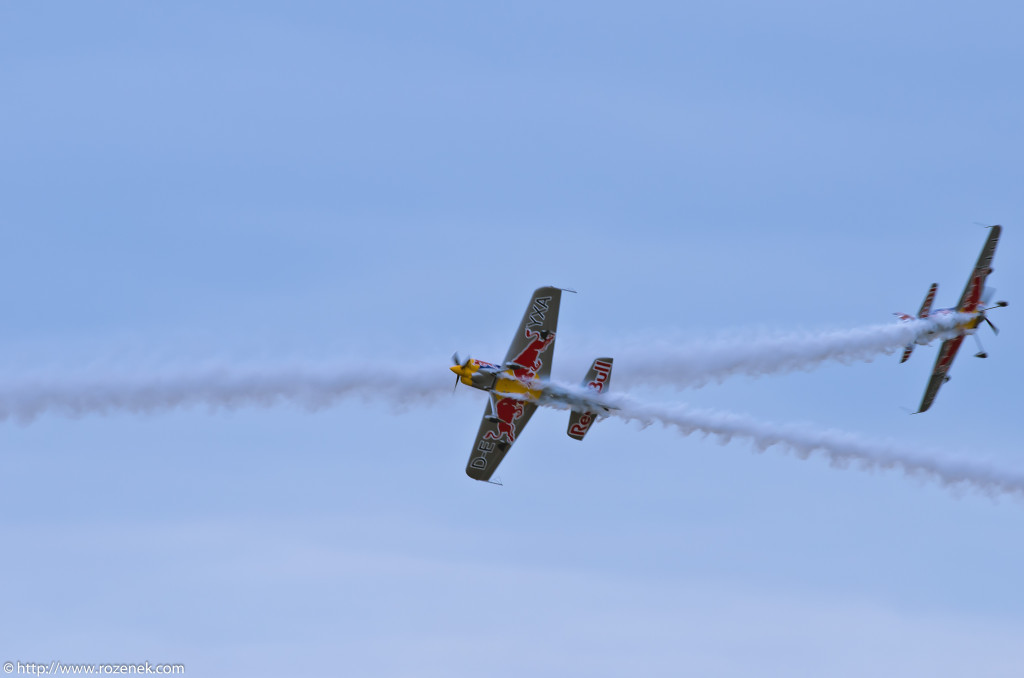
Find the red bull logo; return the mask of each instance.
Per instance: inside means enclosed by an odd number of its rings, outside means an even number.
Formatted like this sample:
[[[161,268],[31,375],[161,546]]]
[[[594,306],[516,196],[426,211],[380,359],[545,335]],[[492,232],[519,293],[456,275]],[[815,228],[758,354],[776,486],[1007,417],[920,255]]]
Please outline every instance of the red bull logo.
[[[517,377],[533,376],[539,371],[543,364],[540,357],[555,340],[555,332],[544,333],[527,329],[525,334],[530,343],[509,362],[519,366],[513,370],[513,374]]]
[[[609,379],[612,367],[610,363],[600,360],[596,360],[593,365],[593,369],[596,374],[594,380],[588,382],[587,386],[599,392],[602,392],[605,384]]]
[[[947,343],[944,343],[940,352],[940,356],[936,365],[936,369],[942,368],[944,369],[949,367],[958,349],[964,338],[962,335],[951,340]]]
[[[593,423],[594,417],[593,413],[585,412],[580,416],[579,421],[571,426],[569,434],[582,437],[587,433],[591,424]]]
[[[487,431],[483,438],[487,440],[500,440],[504,437],[510,444],[514,442],[516,434],[516,421],[523,415],[525,408],[523,401],[513,398],[501,398],[496,401],[494,414],[497,431]]]
[[[983,290],[983,278],[979,276],[973,276],[971,282],[971,288],[970,292],[966,297],[966,302],[960,310],[961,312],[970,313],[975,311],[978,307]]]

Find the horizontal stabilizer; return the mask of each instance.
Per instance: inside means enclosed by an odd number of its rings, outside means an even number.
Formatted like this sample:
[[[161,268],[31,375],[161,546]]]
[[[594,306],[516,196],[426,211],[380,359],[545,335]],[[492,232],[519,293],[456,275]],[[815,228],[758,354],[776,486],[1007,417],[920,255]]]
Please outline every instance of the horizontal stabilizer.
[[[582,385],[599,393],[605,392],[609,388],[613,361],[612,358],[598,358],[593,363],[583,381]],[[574,410],[570,414],[570,418],[567,433],[569,437],[578,440],[582,440],[597,417],[597,413],[588,411],[582,412]]]
[[[917,317],[922,319],[928,317],[937,291],[938,283],[932,283],[921,306]],[[906,346],[901,358],[900,363],[907,362],[913,351],[914,345],[913,343]],[[913,319],[905,314],[898,314],[902,320],[908,321]]]
[[[918,318],[925,318],[929,315],[938,287],[937,283],[933,283],[930,288],[923,302],[918,314]]]

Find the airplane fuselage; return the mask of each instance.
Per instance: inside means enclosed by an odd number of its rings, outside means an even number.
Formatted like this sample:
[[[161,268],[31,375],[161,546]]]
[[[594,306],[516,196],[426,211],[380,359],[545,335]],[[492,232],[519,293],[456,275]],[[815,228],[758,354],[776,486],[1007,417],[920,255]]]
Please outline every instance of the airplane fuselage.
[[[967,334],[976,330],[984,318],[980,312],[972,312],[969,321],[959,323],[948,329],[938,329],[927,332],[918,338],[915,343],[922,345],[928,345],[938,336],[948,337]],[[925,319],[942,320],[956,314],[965,313],[955,308],[935,309],[923,318]],[[917,319],[910,315],[903,317],[904,321]]]
[[[543,387],[540,381],[535,379],[517,377],[513,369],[506,369],[498,365],[478,360],[472,359],[461,365],[454,365],[450,367],[451,371],[457,375],[461,383],[486,392],[492,392],[497,395],[503,395],[524,396],[531,400],[538,400],[543,395]]]
[[[969,319],[951,326],[947,325],[945,329],[941,328],[933,329],[922,334],[914,342],[919,345],[928,345],[937,337],[949,338],[973,333],[985,319],[982,311],[962,311],[955,308],[943,308],[934,310],[922,316],[914,316],[904,313],[896,314],[902,322],[909,322],[917,320],[934,320],[941,322],[955,315],[971,315]]]

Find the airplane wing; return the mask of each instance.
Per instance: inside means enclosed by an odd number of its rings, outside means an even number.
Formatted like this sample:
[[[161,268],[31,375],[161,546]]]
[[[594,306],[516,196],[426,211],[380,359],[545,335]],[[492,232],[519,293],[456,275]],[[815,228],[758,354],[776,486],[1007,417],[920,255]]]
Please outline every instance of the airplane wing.
[[[964,339],[964,334],[944,341],[940,348],[933,371],[920,406],[918,413],[927,411],[932,404],[941,386],[945,382],[947,373]]]
[[[961,297],[956,309],[963,312],[971,312],[975,311],[980,300],[986,279],[991,271],[991,264],[1001,231],[1001,226],[996,225],[991,227],[989,236],[981,252],[978,260]]]
[[[488,401],[466,470],[467,475],[476,480],[489,481],[491,477],[517,437],[537,408],[536,404],[518,399],[494,397]]]
[[[534,291],[519,327],[512,341],[503,365],[519,378],[547,378],[550,373],[562,289],[554,287],[542,287]],[[467,475],[477,480],[488,481],[537,408],[535,403],[515,398],[492,395],[485,411],[466,470]]]
[[[534,291],[529,304],[518,329],[514,336],[504,362],[504,366],[510,366],[516,376],[522,378],[547,378],[550,374],[560,302],[561,289],[553,287],[543,287]]]

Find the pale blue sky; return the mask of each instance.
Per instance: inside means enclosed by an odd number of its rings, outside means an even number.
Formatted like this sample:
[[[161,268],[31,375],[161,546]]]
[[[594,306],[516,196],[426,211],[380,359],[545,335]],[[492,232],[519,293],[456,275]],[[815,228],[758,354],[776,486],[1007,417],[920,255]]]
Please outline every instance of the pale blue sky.
[[[973,222],[1005,224],[991,283],[1012,306],[992,316],[1002,334],[983,333],[990,360],[974,360],[968,343],[931,412],[912,418],[934,359],[934,346],[898,366],[896,357],[681,391],[639,390],[636,396],[739,411],[772,421],[807,421],[1024,470],[1019,441],[1021,205],[1023,13],[1015,3],[814,3],[614,4],[334,3],[7,3],[0,7],[0,288],[5,290],[0,366],[9,377],[184,369],[199,363],[278,365],[292,360],[437,365],[438,389],[448,389],[451,351],[500,360],[532,289],[549,283],[579,290],[563,299],[555,378],[576,381],[593,353],[636,336],[699,339],[759,328],[821,330],[889,322],[893,311],[915,311],[931,282],[939,282],[938,306],[955,303],[987,233]],[[501,468],[502,489],[470,481],[462,472],[485,401],[465,388],[424,408],[351,400],[312,414],[294,406],[38,420],[0,425],[1,660],[91,662],[150,660],[185,663],[190,676],[221,675],[1017,676],[1023,661],[1021,502],[952,494],[898,475],[830,469],[826,463],[606,420],[578,444],[565,436],[565,413],[541,410]]]

